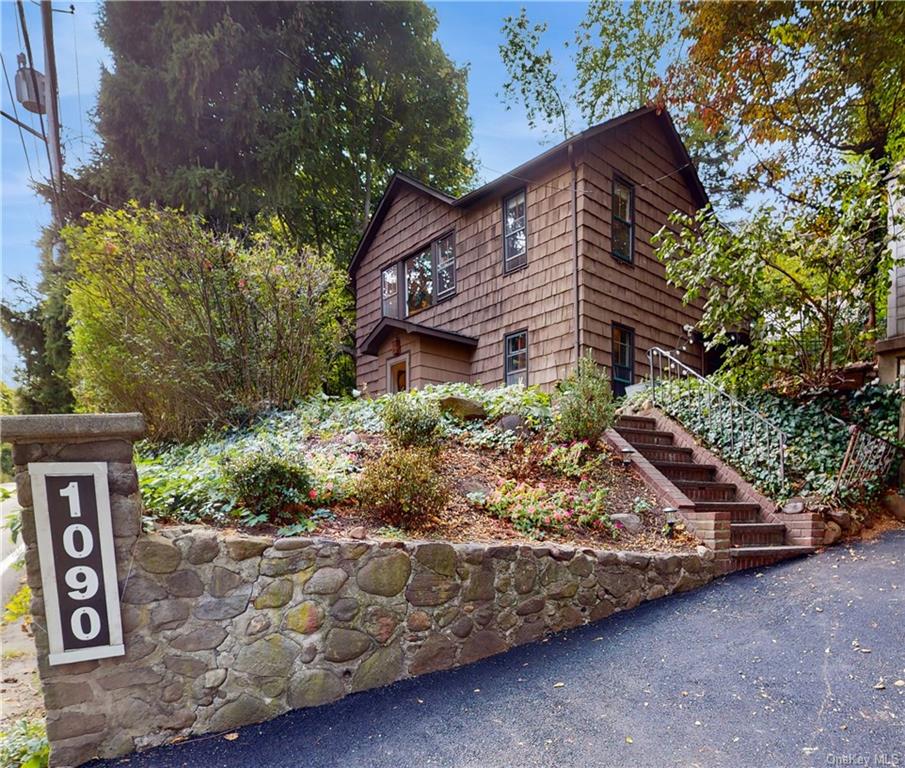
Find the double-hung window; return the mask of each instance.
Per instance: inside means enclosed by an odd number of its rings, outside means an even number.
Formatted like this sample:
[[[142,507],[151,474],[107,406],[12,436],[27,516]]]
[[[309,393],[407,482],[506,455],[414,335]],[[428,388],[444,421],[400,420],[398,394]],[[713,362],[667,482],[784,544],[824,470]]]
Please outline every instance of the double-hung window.
[[[523,189],[504,199],[503,207],[504,263],[504,271],[508,272],[527,265],[526,191]]]
[[[437,288],[437,296],[438,300],[445,298],[455,293],[456,283],[455,243],[453,234],[448,234],[435,242],[436,260]]]
[[[616,258],[631,263],[633,259],[634,243],[634,191],[632,186],[619,179],[614,179],[612,197],[612,253]]]
[[[527,386],[528,366],[528,334],[527,329],[504,336],[504,376],[506,385],[522,384]]]
[[[396,264],[382,271],[381,280],[382,302],[382,313],[384,317],[398,318],[399,314],[398,289],[398,268]]]
[[[406,290],[406,315],[412,315],[433,305],[434,297],[433,263],[431,249],[428,248],[407,259],[404,266]]]
[[[384,269],[381,274],[382,313],[384,317],[398,318],[411,316],[454,294],[456,290],[456,258],[454,233],[449,233],[435,240],[416,253]]]

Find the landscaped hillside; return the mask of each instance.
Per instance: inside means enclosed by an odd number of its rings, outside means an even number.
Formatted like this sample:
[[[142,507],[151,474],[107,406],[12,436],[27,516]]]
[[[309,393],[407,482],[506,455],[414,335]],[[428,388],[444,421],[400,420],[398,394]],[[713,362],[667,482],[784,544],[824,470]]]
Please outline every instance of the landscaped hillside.
[[[141,491],[146,509],[158,522],[199,522],[274,530],[286,535],[311,532],[359,536],[398,537],[404,531],[419,536],[457,540],[550,539],[624,548],[682,548],[695,542],[680,530],[667,540],[662,533],[665,520],[637,475],[622,466],[621,458],[594,440],[563,439],[569,426],[548,395],[528,387],[488,389],[462,384],[450,384],[377,399],[314,397],[289,410],[271,412],[243,426],[226,429],[189,445],[142,446],[139,467]],[[606,417],[612,420],[612,406],[608,401]]]

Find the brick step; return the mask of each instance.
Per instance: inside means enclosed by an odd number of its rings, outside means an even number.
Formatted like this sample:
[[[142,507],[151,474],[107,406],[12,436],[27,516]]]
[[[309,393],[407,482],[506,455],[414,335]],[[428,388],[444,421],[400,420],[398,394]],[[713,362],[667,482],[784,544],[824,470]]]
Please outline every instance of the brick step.
[[[618,428],[619,434],[627,441],[634,446],[637,443],[664,445],[668,446],[673,444],[674,436],[671,432],[646,429],[624,428]]]
[[[732,547],[741,548],[784,545],[785,537],[785,526],[779,523],[743,522],[741,523],[731,523],[730,529],[731,537],[730,541]]]
[[[690,461],[693,454],[692,449],[678,446],[659,445],[651,443],[636,443],[632,445],[636,450],[652,462],[661,461],[672,461],[685,462]]]
[[[708,501],[695,501],[695,509],[700,512],[707,512],[730,511],[730,519],[731,523],[759,522],[761,507],[756,503],[732,501]]]
[[[736,498],[737,486],[732,483],[728,483],[694,480],[674,480],[674,485],[692,501],[732,501]]]
[[[650,417],[637,416],[633,415],[625,415],[618,417],[616,423],[616,429],[624,428],[640,430],[656,430],[656,420]]]
[[[729,551],[732,563],[732,570],[737,571],[749,568],[760,567],[773,564],[789,558],[810,554],[816,551],[816,547],[786,545],[781,546],[763,547],[749,547],[731,548]]]
[[[668,478],[672,480],[684,480],[695,481],[699,480],[710,481],[715,477],[716,470],[716,466],[711,464],[699,464],[694,462],[680,461],[662,461],[656,460],[652,462],[654,466]]]

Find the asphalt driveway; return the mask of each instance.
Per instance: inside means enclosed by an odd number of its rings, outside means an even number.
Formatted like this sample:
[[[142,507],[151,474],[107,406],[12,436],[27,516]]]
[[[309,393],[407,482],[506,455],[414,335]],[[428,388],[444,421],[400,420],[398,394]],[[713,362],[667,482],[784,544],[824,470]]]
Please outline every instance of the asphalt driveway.
[[[848,765],[905,767],[905,682],[905,630],[905,531],[896,531],[876,541],[725,578],[695,592],[656,601],[635,610],[457,670],[406,681],[316,709],[296,711],[265,724],[242,729],[234,740],[209,737],[103,764],[161,768],[338,767],[396,768],[443,766],[483,768],[545,766],[725,766],[748,768]]]

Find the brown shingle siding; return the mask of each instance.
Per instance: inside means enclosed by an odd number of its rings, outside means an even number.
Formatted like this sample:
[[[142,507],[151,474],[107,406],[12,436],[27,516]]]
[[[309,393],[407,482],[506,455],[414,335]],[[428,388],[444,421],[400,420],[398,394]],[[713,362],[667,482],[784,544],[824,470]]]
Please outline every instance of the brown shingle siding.
[[[381,318],[380,270],[453,228],[456,234],[457,293],[411,318],[412,322],[477,338],[478,346],[468,354],[427,339],[405,340],[412,350],[410,380],[414,385],[445,380],[468,380],[493,386],[503,381],[503,336],[526,327],[529,333],[529,383],[549,387],[568,374],[574,362],[571,172],[565,153],[559,153],[522,173],[528,181],[512,180],[465,202],[448,202],[415,186],[399,184],[359,259],[355,270],[358,319],[356,337],[358,347]],[[666,284],[663,267],[654,257],[649,241],[674,209],[693,210],[698,193],[687,186],[687,177],[675,169],[684,162],[673,149],[660,116],[643,111],[628,125],[592,136],[576,146],[579,179],[578,228],[581,271],[579,277],[584,345],[594,350],[599,361],[609,366],[611,322],[619,322],[636,329],[636,377],[646,369],[645,351],[654,344],[673,349],[684,340],[683,325],[697,322],[701,308],[682,306],[680,293]],[[610,255],[610,198],[614,171],[635,185],[635,259],[632,265],[621,263]],[[503,272],[502,199],[523,185],[527,194],[528,266],[507,274]],[[358,355],[357,378],[374,395],[385,391],[385,360],[391,355],[382,348],[379,358]],[[393,350],[392,338],[383,346]]]

